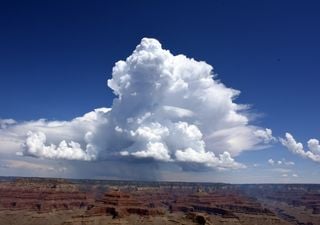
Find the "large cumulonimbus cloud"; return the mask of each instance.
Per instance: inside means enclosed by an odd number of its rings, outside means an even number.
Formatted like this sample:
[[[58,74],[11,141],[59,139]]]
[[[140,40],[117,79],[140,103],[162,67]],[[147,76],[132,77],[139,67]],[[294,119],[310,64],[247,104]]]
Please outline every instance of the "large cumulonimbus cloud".
[[[259,148],[275,140],[270,129],[263,129],[249,124],[248,106],[237,104],[233,101],[240,92],[226,86],[215,78],[212,66],[202,61],[197,61],[182,55],[175,55],[164,49],[156,39],[143,38],[132,54],[124,61],[118,61],[113,68],[112,79],[108,80],[108,85],[116,95],[111,108],[101,108],[69,121],[48,121],[42,120],[20,123],[9,120],[1,122],[0,136],[6,140],[22,140],[22,155],[37,157],[56,159],[89,160],[101,160],[115,157],[119,159],[124,158],[139,159],[144,158],[167,162],[182,164],[193,163],[216,168],[240,168],[245,166],[237,162],[232,158],[244,151]]]

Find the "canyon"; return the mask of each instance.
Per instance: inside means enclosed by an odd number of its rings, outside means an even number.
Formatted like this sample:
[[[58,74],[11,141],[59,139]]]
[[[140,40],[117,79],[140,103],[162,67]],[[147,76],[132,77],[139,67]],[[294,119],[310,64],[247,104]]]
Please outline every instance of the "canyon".
[[[320,185],[237,185],[218,183],[157,182],[128,181],[88,180],[56,179],[48,178],[28,178],[2,177],[0,181],[0,224],[17,225],[92,225],[115,224],[179,224],[244,225],[254,225],[258,224],[269,225],[288,225],[292,224],[303,225],[320,225]]]

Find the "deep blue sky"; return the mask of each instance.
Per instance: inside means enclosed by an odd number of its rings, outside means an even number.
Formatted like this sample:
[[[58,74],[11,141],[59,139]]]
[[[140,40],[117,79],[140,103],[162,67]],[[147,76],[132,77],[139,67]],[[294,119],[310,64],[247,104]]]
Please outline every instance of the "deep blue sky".
[[[223,83],[242,92],[237,102],[252,104],[254,112],[264,114],[255,123],[272,129],[277,136],[289,130],[303,141],[320,134],[319,118],[320,112],[319,95],[320,73],[320,3],[316,1],[262,1],[248,0],[184,1],[28,1],[1,0],[0,5],[0,118],[11,118],[21,121],[41,118],[67,120],[101,106],[110,106],[114,97],[106,85],[106,81],[111,75],[111,69],[115,62],[128,56],[143,37],[152,37],[158,39],[165,48],[176,54],[181,53],[213,65]]]
[[[97,106],[110,105],[112,96],[105,83],[115,62],[128,56],[142,37],[154,37],[161,41],[164,47],[177,54],[182,53],[194,58],[204,60],[213,65],[221,80],[227,85],[243,91],[238,101],[253,104],[256,111],[267,114],[263,121],[268,125],[275,126],[281,121],[284,128],[299,132],[300,127],[308,127],[302,133],[320,131],[317,121],[320,109],[317,99],[319,95],[320,71],[318,63],[320,59],[320,5],[315,1],[217,1],[107,1],[1,1],[0,14],[0,87],[0,117],[27,120],[42,117],[52,119],[68,119],[88,111]]]

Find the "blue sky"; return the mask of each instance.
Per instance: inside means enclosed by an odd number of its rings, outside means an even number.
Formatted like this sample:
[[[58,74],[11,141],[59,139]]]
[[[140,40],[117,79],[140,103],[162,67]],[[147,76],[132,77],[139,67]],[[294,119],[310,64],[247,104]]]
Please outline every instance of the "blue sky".
[[[115,96],[107,86],[106,80],[111,78],[114,63],[129,56],[143,37],[155,38],[174,54],[183,54],[189,57],[205,61],[214,67],[214,71],[224,85],[242,91],[235,103],[251,104],[251,111],[258,116],[251,124],[271,128],[275,137],[284,137],[285,132],[289,132],[306,146],[306,142],[311,138],[319,138],[320,130],[319,122],[320,108],[318,103],[320,76],[319,77],[320,43],[319,16],[320,4],[316,1],[221,1],[108,1],[1,1],[0,14],[0,106],[0,118],[4,119],[11,118],[19,122],[44,118],[48,120],[69,120],[100,107],[110,107]],[[189,180],[196,179],[233,182],[319,182],[319,163],[292,153],[277,142],[264,150],[248,151],[236,156],[236,160],[247,165],[246,169],[233,171],[190,173],[184,171],[179,175]],[[295,166],[271,165],[266,161],[270,159],[294,162]],[[39,159],[27,159],[29,166],[36,164],[47,164]],[[10,170],[11,175],[20,175],[22,166]],[[5,175],[9,170],[7,164],[0,171],[1,175]],[[179,171],[179,168],[170,168],[169,171]],[[63,161],[58,163],[69,165],[69,161]],[[77,176],[72,173],[60,176]],[[24,160],[15,156],[14,161]],[[29,175],[39,175],[31,171]],[[290,177],[295,173],[299,177]],[[100,175],[109,178],[112,175]],[[167,167],[161,164],[158,168]]]

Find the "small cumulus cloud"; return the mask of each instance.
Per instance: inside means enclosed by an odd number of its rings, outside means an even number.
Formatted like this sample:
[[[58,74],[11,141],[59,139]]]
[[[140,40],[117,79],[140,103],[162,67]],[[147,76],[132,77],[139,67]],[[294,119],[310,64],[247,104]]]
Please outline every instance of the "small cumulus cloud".
[[[270,165],[274,165],[275,163],[275,161],[273,159],[269,159],[268,162]]]
[[[297,142],[293,136],[289,133],[285,133],[285,138],[280,138],[280,143],[293,153],[298,155],[304,158],[306,158],[316,162],[320,162],[320,148],[319,141],[316,139],[310,139],[307,144],[308,144],[308,149],[310,150],[305,150],[303,144],[299,142]]]
[[[272,131],[271,129],[267,128],[264,130],[260,130],[262,129],[255,131],[255,135],[261,139],[266,144],[274,142],[277,142],[277,139],[273,136]]]
[[[284,166],[291,166],[295,165],[295,163],[291,161],[287,161],[286,159],[278,160],[269,159],[268,162],[270,165],[275,166],[273,165]]]

